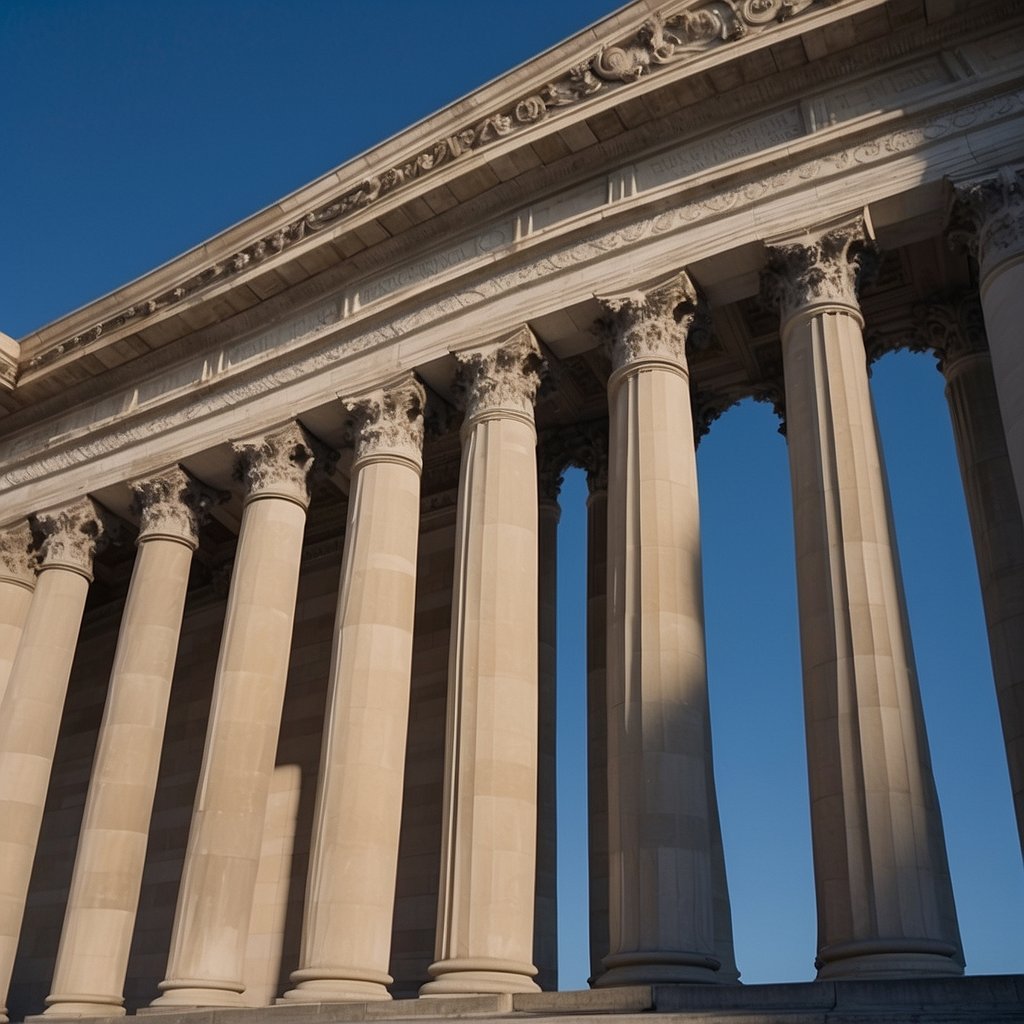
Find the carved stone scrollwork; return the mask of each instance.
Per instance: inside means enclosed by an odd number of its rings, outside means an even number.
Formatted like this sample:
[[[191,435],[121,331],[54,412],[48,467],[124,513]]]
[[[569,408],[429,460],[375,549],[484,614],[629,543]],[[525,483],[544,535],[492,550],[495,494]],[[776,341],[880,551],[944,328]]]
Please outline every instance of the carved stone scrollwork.
[[[572,463],[572,451],[575,445],[577,431],[573,428],[566,429],[554,428],[542,433],[538,440],[537,454],[538,472],[538,496],[540,501],[557,504],[564,478],[565,469]]]
[[[132,482],[133,499],[132,511],[140,520],[139,542],[154,536],[174,537],[194,548],[198,547],[199,531],[208,518],[209,511],[214,505],[227,499],[227,494],[207,488],[180,467],[175,466],[162,473]]]
[[[524,326],[497,345],[482,349],[454,353],[460,367],[455,389],[465,410],[465,424],[490,413],[499,412],[517,414],[533,422],[533,407],[541,380],[544,364],[538,345],[531,331]]]
[[[919,333],[926,346],[933,350],[938,360],[938,369],[945,375],[960,358],[988,351],[988,345],[981,302],[977,293],[969,292],[935,297],[915,306],[913,311],[918,324]]]
[[[606,313],[596,326],[608,348],[614,371],[650,360],[668,360],[685,365],[685,351],[688,332],[696,314],[699,299],[693,282],[685,272],[681,272],[645,291],[637,291],[617,296],[596,296]]]
[[[589,494],[608,491],[608,422],[605,418],[580,424],[575,431],[574,444],[571,464],[583,469],[587,474]]]
[[[701,440],[710,432],[711,424],[730,408],[739,402],[740,397],[718,392],[709,392],[697,390],[691,390],[691,404],[693,419],[694,439],[695,447],[699,445]]]
[[[307,508],[310,500],[309,479],[317,460],[326,461],[327,452],[300,424],[292,423],[279,431],[260,437],[233,442],[232,446],[238,457],[236,476],[243,481],[246,488],[246,500],[267,496],[288,498]]]
[[[801,309],[813,305],[827,303],[841,304],[858,309],[857,291],[870,238],[869,228],[863,216],[856,216],[849,221],[803,240],[768,246],[768,260],[762,275],[762,293],[767,301],[779,309],[783,323]]]
[[[965,248],[978,260],[983,278],[1006,259],[1024,254],[1024,172],[1017,169],[1005,168],[997,175],[981,181],[956,185],[946,233],[952,246]]]
[[[32,529],[37,538],[40,571],[52,568],[60,568],[78,572],[91,580],[94,555],[120,531],[120,525],[113,516],[90,498],[82,498],[59,509],[38,514],[30,518]]]
[[[424,410],[426,399],[425,388],[410,374],[400,382],[357,397],[343,398],[342,402],[353,421],[355,462],[387,455],[398,455],[421,465],[424,434]]]
[[[0,579],[15,582],[30,588],[34,586],[35,576],[32,533],[26,520],[0,533]]]

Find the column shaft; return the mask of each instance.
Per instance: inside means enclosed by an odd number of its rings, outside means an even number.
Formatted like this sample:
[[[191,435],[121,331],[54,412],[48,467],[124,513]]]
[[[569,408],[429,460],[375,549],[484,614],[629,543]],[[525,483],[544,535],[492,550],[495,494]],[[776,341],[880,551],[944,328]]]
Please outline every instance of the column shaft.
[[[138,549],[118,639],[80,835],[47,1014],[53,1016],[109,1016],[123,1014],[123,991],[141,886],[171,685],[200,510],[210,500],[193,488],[187,474],[178,469],[135,485],[137,508],[142,517]]]
[[[696,297],[689,279],[682,274],[645,294],[604,301],[612,313],[613,359],[616,366],[609,385],[608,592],[609,923],[610,948],[598,986],[722,980],[716,931],[714,850],[718,839],[709,726],[695,450],[684,344],[691,315],[680,325],[675,316],[695,307]]]
[[[29,565],[30,532],[26,523],[0,534],[0,706],[6,690],[24,628],[35,585],[35,570]]]
[[[38,579],[4,697],[0,719],[0,866],[0,992],[6,1000],[15,959],[64,704],[91,575],[92,558],[103,527],[97,508],[87,499],[36,521],[46,535]],[[0,1012],[0,1020],[6,1021],[6,1009]]]
[[[309,878],[307,888],[300,968],[290,976],[294,987],[283,997],[290,1001],[361,1001],[391,998],[387,991],[399,839],[410,688],[419,519],[423,389],[411,378],[406,384],[348,404],[357,413],[358,435],[350,494]]]
[[[162,993],[154,1006],[240,1006],[247,941],[271,774],[274,766],[289,659],[308,492],[305,477],[312,465],[312,453],[298,427],[255,443],[239,446],[249,486],[232,574],[203,759],[178,898],[166,977],[159,987]]]
[[[787,426],[792,482],[819,939],[819,978],[907,976],[962,973],[956,916],[910,641],[887,490],[868,383],[865,352],[854,288],[856,260],[850,249],[864,234],[863,222],[856,220],[808,242],[774,248],[772,269],[780,292]]]
[[[538,383],[539,352],[531,334],[524,328],[495,348],[459,355],[470,391],[465,419],[457,517],[455,581],[453,593],[439,910],[433,980],[420,989],[423,995],[534,991],[532,956],[536,858],[538,609],[538,516],[536,442],[532,405]]]

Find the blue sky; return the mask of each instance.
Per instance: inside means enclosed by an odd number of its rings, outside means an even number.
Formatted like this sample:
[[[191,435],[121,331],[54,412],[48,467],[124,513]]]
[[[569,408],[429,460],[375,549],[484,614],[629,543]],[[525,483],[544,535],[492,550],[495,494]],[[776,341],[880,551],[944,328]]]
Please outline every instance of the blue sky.
[[[507,6],[462,0],[391,0],[387,5],[323,0],[146,0],[3,0],[0,7],[0,182],[6,243],[0,266],[0,330],[16,338],[162,263],[589,24],[612,9],[600,0],[519,0]],[[802,980],[813,976],[815,930],[786,444],[768,407],[745,402],[717,421],[699,449],[710,680],[716,764],[739,963],[745,981]],[[872,384],[883,436],[924,702],[969,972],[1024,971],[1024,888],[970,539],[942,386],[931,356],[888,356],[875,367]],[[579,474],[568,474],[560,539],[560,740],[562,988],[583,987],[586,976],[583,726],[584,484]]]

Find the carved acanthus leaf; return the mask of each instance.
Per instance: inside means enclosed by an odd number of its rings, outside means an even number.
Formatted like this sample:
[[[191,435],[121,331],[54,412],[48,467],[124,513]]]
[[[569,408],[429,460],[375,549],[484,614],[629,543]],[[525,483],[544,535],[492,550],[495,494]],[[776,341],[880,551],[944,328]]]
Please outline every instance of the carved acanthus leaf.
[[[139,541],[158,535],[179,538],[194,547],[198,545],[199,531],[208,518],[209,510],[216,504],[226,500],[230,495],[207,488],[180,467],[175,466],[161,473],[134,481],[130,485],[133,492],[132,511],[140,520]]]
[[[915,306],[913,312],[919,328],[920,335],[927,347],[934,351],[938,359],[938,369],[945,374],[961,357],[989,351],[980,296],[974,292],[963,292],[936,296]]]
[[[699,446],[700,442],[710,431],[712,423],[730,408],[739,402],[742,396],[720,391],[709,392],[709,391],[694,390],[691,394],[691,406],[693,419],[694,439],[695,447]]]
[[[965,183],[954,187],[954,196],[947,227],[947,233],[952,246],[966,248],[979,262],[983,277],[991,269],[1006,259],[1024,252],[1024,171],[1005,167],[999,174],[981,181]]]
[[[104,508],[90,498],[82,498],[58,509],[37,514],[31,518],[32,530],[37,539],[40,569],[58,567],[71,569],[91,578],[94,555],[105,545],[116,538],[120,531],[120,523]]]
[[[400,382],[365,395],[343,399],[343,404],[353,420],[355,462],[386,453],[396,453],[421,463],[424,434],[424,410],[426,395],[424,388],[411,373]]]
[[[320,454],[321,462],[328,453],[300,424],[293,422],[278,432],[232,443],[238,458],[236,476],[245,483],[247,498],[270,494],[291,498],[306,507],[310,501],[309,478]]]
[[[32,533],[26,520],[0,532],[0,577],[30,586],[34,584],[35,575]]]
[[[488,348],[455,353],[460,367],[456,387],[465,411],[465,423],[496,409],[531,417],[544,366],[539,347],[531,331],[525,325],[497,345]]]
[[[631,364],[651,359],[667,359],[684,363],[687,334],[696,314],[698,298],[693,282],[684,271],[644,291],[636,291],[616,296],[596,296],[606,313],[597,325],[598,333],[603,336],[615,370]]]
[[[627,86],[667,65],[673,65],[797,15],[821,0],[716,0],[677,14],[654,13],[627,41],[605,46],[545,85],[449,136],[434,141],[405,160],[381,171],[220,261],[207,266],[171,288],[127,308],[34,356],[27,364],[30,370],[38,369],[95,340],[195,296],[233,276],[272,259],[301,240],[328,227],[489,144],[542,121],[555,110],[585,101],[595,94]]]
[[[856,216],[847,222],[799,241],[769,246],[767,263],[762,275],[762,292],[768,302],[778,308],[784,321],[801,308],[818,303],[838,303],[855,307],[863,257],[868,247],[869,232],[863,216]]]

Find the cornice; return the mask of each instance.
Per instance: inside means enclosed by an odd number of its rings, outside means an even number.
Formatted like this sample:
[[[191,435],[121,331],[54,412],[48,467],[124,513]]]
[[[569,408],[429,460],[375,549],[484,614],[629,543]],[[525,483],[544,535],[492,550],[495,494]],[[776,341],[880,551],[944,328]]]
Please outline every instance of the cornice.
[[[308,187],[320,197],[276,226],[215,259],[202,259],[221,237],[238,234],[244,223],[169,264],[165,272],[181,261],[187,272],[155,289],[146,286],[149,276],[122,290],[138,296],[70,335],[43,343],[23,363],[23,372],[41,370],[123,329],[139,330],[160,315],[174,311],[257,268],[267,268],[315,236],[334,233],[334,229],[383,203],[385,199],[423,191],[412,186],[432,185],[442,170],[468,162],[467,158],[550,120],[564,120],[563,112],[586,109],[647,81],[696,66],[704,57],[753,39],[816,11],[845,8],[851,11],[878,5],[882,0],[678,0],[660,5],[637,27],[595,48],[585,31],[558,50],[584,49],[584,56],[558,71],[546,82],[534,82],[512,99],[494,105],[491,112],[419,144],[398,160],[382,160],[382,167],[324,199],[320,182]],[[347,167],[370,168],[384,146],[360,156],[328,176],[342,178]],[[453,108],[479,109],[476,104],[463,100]],[[443,112],[427,121],[428,126],[446,119]],[[36,332],[22,341],[28,347],[42,332]],[[513,74],[504,77],[512,82],[527,76]],[[81,317],[82,309],[66,319]]]

